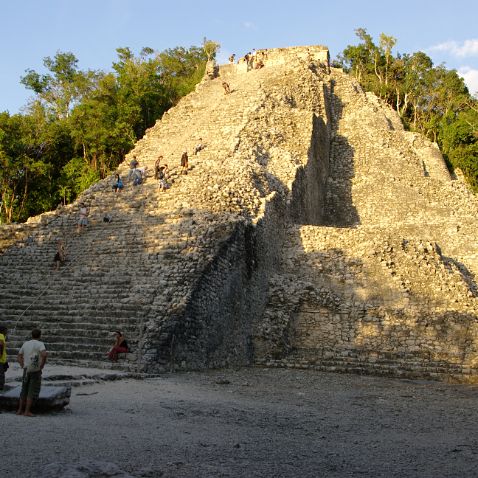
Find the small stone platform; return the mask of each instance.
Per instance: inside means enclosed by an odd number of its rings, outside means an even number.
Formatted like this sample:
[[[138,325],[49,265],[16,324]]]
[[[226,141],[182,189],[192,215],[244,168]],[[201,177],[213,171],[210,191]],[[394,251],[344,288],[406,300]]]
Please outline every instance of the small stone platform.
[[[42,385],[39,398],[33,407],[33,411],[39,412],[43,412],[62,409],[70,403],[71,389],[74,387],[84,386],[106,381],[118,380],[139,375],[120,371],[107,370],[83,367],[60,365],[48,363],[42,374]],[[6,375],[6,383],[4,392],[0,392],[0,410],[13,410],[18,406],[18,402],[21,389],[21,384],[22,370],[18,363],[12,363]]]
[[[67,385],[57,386],[50,386],[46,385],[41,388],[39,399],[34,404],[33,411],[43,411],[60,410],[69,404],[71,393],[71,386]],[[7,389],[0,393],[0,409],[5,410],[13,410],[17,408],[21,390],[21,384]]]

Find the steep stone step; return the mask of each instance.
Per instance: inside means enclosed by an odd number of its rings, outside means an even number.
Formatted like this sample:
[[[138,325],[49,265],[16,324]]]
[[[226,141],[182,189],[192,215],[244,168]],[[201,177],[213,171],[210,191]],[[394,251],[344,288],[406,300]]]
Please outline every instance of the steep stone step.
[[[315,351],[309,351],[304,349],[294,353],[282,359],[257,360],[257,364],[263,366],[308,369],[322,371],[363,374],[415,379],[448,380],[472,383],[478,381],[478,371],[469,364],[458,363],[452,364],[448,361],[435,361],[427,359],[417,360],[407,357],[391,357],[387,359],[366,356],[358,354],[341,357],[338,353],[329,352],[329,357],[321,356]]]

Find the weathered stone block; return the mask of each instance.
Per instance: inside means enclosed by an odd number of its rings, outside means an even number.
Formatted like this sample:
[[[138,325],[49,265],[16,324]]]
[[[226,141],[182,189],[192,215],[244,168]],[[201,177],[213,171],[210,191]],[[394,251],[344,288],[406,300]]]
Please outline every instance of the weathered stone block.
[[[33,411],[41,411],[43,412],[62,409],[70,403],[71,390],[71,386],[53,386],[43,385],[38,399],[34,404]],[[14,410],[18,405],[21,390],[21,386],[15,386],[0,393],[0,409],[10,410]]]

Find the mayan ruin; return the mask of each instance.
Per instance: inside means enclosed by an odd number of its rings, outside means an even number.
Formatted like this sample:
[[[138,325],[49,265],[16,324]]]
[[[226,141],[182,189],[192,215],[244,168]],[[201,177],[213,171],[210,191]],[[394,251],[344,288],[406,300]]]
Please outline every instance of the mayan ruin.
[[[117,172],[126,179],[133,155],[148,172],[144,183],[135,188],[127,180],[121,193],[112,192],[114,174],[90,187],[75,202],[30,219],[24,224],[3,225],[0,231],[0,313],[9,330],[9,354],[13,357],[33,327],[42,327],[52,363],[112,368],[141,373],[198,370],[254,365],[474,383],[478,382],[478,259],[476,247],[478,200],[460,177],[451,176],[437,146],[420,135],[405,131],[397,113],[338,68],[330,68],[327,46],[257,50],[264,67],[248,71],[244,63],[213,66],[200,84],[157,122],[127,155]],[[114,365],[105,359],[115,328],[125,331],[132,350]],[[171,172],[171,188],[161,192],[152,176],[157,155],[162,154]],[[66,245],[67,261],[58,272],[51,267],[59,239]],[[89,226],[79,233],[76,228],[80,202],[89,208]],[[184,150],[189,153],[189,169],[183,175],[179,161]],[[205,145],[197,154],[192,153],[200,137]]]

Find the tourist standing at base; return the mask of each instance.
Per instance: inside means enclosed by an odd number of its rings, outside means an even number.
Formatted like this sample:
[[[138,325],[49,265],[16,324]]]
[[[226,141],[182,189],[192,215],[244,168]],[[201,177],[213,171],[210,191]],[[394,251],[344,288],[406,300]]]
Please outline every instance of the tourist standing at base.
[[[41,331],[38,329],[32,329],[32,339],[24,343],[20,349],[18,355],[18,361],[23,371],[22,386],[18,408],[17,415],[34,416],[31,412],[31,408],[34,402],[38,397],[40,392],[42,371],[47,359],[47,352],[44,343],[39,340],[41,337]]]
[[[5,373],[8,367],[7,356],[7,351],[6,338],[8,330],[6,326],[0,324],[0,391],[4,390],[5,378]]]

